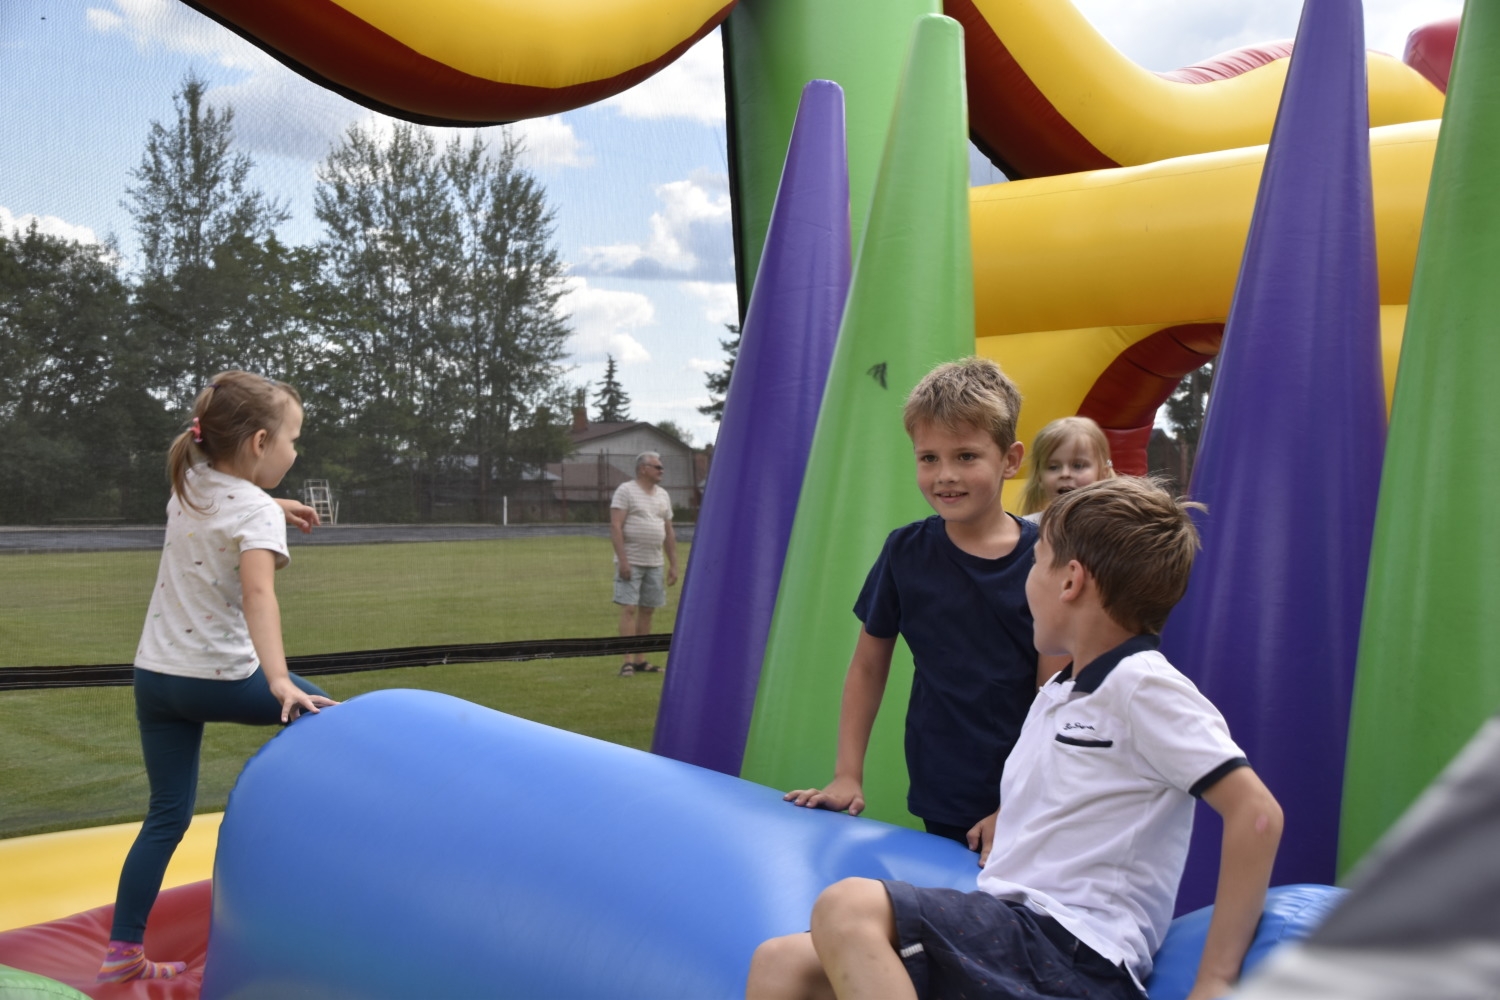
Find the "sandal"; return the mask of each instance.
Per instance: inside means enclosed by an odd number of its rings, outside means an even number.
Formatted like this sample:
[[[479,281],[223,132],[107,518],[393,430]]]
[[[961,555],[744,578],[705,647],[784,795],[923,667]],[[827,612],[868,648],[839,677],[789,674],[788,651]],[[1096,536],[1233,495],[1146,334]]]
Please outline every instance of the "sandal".
[[[635,666],[629,662],[624,662],[619,670],[618,676],[623,677],[630,677],[634,675],[636,671]]]
[[[636,673],[663,673],[665,668],[648,662],[644,662],[633,666]]]

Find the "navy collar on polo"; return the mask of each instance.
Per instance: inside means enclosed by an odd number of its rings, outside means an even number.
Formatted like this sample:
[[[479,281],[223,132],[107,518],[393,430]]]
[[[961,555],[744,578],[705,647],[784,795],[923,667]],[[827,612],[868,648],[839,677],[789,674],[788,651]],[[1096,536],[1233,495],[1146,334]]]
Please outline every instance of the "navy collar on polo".
[[[1136,653],[1159,648],[1159,635],[1141,634],[1131,638],[1096,658],[1080,672],[1074,687],[1074,692],[1087,694],[1095,692],[1113,669],[1125,658]],[[1071,663],[1054,677],[1053,683],[1064,683],[1072,677],[1073,667]]]

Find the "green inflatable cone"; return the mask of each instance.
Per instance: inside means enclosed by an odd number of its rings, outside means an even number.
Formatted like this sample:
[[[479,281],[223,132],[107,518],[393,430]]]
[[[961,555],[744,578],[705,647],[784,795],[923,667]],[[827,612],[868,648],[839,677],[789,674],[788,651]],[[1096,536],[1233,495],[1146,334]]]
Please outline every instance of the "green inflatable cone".
[[[941,12],[941,0],[741,0],[724,24],[723,35],[729,84],[731,175],[735,179],[736,255],[742,305],[749,302],[803,86],[813,79],[832,80],[843,88],[846,99],[846,137],[851,200],[852,244],[858,248],[891,116],[913,20],[920,15]]]
[[[822,786],[833,776],[842,685],[861,625],[851,609],[889,531],[931,513],[916,485],[912,446],[904,430],[901,412],[910,389],[936,364],[973,354],[974,328],[966,143],[967,123],[961,30],[957,22],[937,14],[917,19],[855,268],[803,484],[762,671],[742,775],[751,780],[783,789]],[[912,672],[911,655],[899,644],[865,764],[866,815],[916,826],[907,810],[903,725]]]
[[[1500,562],[1488,544],[1500,482],[1500,394],[1495,390],[1500,354],[1500,188],[1492,171],[1500,159],[1500,4],[1473,3],[1466,5],[1431,178],[1396,386],[1382,480],[1358,658],[1343,799],[1339,862],[1341,873],[1358,861],[1500,705]]]

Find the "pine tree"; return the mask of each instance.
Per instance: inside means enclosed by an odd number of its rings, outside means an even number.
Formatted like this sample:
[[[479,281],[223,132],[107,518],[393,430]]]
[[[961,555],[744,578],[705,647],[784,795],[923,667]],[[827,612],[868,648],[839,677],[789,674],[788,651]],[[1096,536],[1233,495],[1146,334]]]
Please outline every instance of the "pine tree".
[[[710,404],[698,408],[700,413],[711,417],[716,422],[721,422],[725,403],[741,341],[741,327],[735,324],[725,324],[726,329],[733,335],[731,339],[719,341],[727,356],[724,367],[720,371],[708,373],[704,379],[710,394]]]
[[[1173,471],[1185,489],[1190,481],[1192,470],[1196,460],[1216,363],[1211,360],[1202,367],[1186,375],[1166,403],[1167,414],[1173,426],[1174,438],[1178,448],[1178,468]]]
[[[142,341],[151,344],[155,367],[150,386],[173,409],[185,409],[206,378],[226,367],[247,367],[266,351],[264,328],[280,323],[257,312],[263,300],[255,291],[280,280],[270,274],[282,260],[276,248],[268,248],[276,226],[290,217],[285,208],[250,185],[251,158],[233,151],[233,108],[217,109],[204,102],[208,84],[190,72],[174,96],[175,122],[152,122],[140,164],[131,174],[137,185],[128,189],[125,206],[133,217],[140,243],[140,282],[136,291],[133,328]],[[296,373],[275,371],[266,373],[293,378]]]
[[[607,355],[606,369],[598,391],[594,397],[594,403],[599,408],[598,421],[605,423],[630,421],[631,417],[629,412],[630,400],[628,395],[619,383],[617,375],[617,363],[612,355]]]

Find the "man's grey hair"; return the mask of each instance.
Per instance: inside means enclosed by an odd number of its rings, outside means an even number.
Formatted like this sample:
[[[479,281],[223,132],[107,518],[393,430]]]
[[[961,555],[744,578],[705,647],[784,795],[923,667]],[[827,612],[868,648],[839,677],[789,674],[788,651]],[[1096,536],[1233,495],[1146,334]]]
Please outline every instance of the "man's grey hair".
[[[655,459],[659,464],[661,461],[661,457],[659,453],[654,451],[647,451],[637,455],[635,461],[635,468],[637,471],[644,465],[648,465],[650,460]]]

